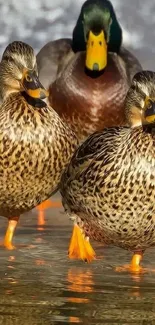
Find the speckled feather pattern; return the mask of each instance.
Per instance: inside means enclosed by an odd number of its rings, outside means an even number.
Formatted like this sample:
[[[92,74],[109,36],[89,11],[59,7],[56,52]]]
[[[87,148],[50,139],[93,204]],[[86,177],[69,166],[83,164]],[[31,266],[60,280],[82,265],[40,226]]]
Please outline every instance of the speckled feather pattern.
[[[47,106],[43,108],[34,107],[27,103],[26,99],[19,93],[12,93],[0,107],[0,194],[0,214],[7,217],[19,216],[22,213],[34,207],[43,201],[47,199],[58,186],[60,181],[61,174],[68,163],[75,149],[77,142],[75,135],[68,126],[63,123],[55,111],[51,107]]]
[[[140,126],[134,129],[119,127],[104,130],[104,132],[98,133],[91,136],[82,144],[74,155],[68,168],[63,176],[61,183],[61,192],[63,199],[63,203],[67,213],[76,219],[82,229],[84,229],[85,235],[100,241],[134,251],[143,250],[152,245],[155,245],[155,141],[155,132],[146,129],[145,132]]]

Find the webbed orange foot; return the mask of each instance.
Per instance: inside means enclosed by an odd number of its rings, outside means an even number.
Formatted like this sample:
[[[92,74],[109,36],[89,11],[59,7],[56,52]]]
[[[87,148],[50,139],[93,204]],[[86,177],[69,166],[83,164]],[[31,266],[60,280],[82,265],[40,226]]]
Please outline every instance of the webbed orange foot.
[[[73,233],[71,239],[69,247],[69,250],[68,254],[70,259],[81,259],[87,262],[91,262],[94,258],[95,260],[95,252],[92,247],[89,241],[89,238],[84,236],[84,235],[82,232],[82,231],[78,225],[74,225]]]

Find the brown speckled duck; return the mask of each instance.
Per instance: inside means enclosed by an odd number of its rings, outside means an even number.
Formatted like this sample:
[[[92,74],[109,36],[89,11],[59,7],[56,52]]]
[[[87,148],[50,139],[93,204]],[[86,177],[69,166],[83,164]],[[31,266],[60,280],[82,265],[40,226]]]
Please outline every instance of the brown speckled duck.
[[[13,234],[20,215],[36,206],[49,197],[57,188],[59,184],[61,175],[65,167],[68,163],[74,151],[77,144],[77,140],[72,130],[64,123],[53,109],[43,101],[48,94],[41,84],[38,78],[36,59],[33,49],[27,44],[20,42],[13,42],[5,49],[0,66],[0,95],[2,102],[0,109],[0,207],[0,215],[7,217],[10,220],[4,241],[4,246],[9,249],[13,249],[12,240]]]
[[[89,237],[107,244],[112,244],[119,247],[130,250],[134,253],[130,269],[136,271],[140,270],[140,261],[145,250],[149,247],[155,245],[155,72],[144,71],[136,74],[126,97],[125,110],[130,127],[114,127],[92,134],[76,151],[67,169],[62,178],[61,185],[61,192],[63,199],[63,204],[68,214],[75,220],[74,229],[69,249],[69,258],[80,258],[84,260],[90,261],[95,257],[95,253],[92,248],[89,242]]]
[[[122,47],[122,31],[115,14],[112,4],[107,0],[87,0],[82,7],[80,14],[73,32],[73,40],[63,39],[51,42],[44,46],[38,54],[37,58],[39,77],[42,83],[49,88],[50,94],[49,99],[52,106],[64,120],[70,124],[81,140],[92,133],[105,127],[120,125],[124,125],[125,118],[124,107],[124,100],[131,81],[135,73],[142,69],[137,59],[128,51]]]

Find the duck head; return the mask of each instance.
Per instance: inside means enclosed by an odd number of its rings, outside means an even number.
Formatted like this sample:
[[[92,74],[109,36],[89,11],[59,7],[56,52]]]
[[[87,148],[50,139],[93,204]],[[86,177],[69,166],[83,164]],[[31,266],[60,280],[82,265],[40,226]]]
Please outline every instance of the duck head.
[[[7,46],[3,54],[2,59],[0,63],[0,96],[3,101],[8,95],[14,92],[25,92],[31,97],[37,99],[43,99],[47,97],[48,93],[41,84],[38,78],[37,66],[36,62],[36,58],[32,47],[22,42],[16,41]]]
[[[127,94],[125,102],[125,107],[127,119],[130,124],[131,127],[135,127],[144,125],[155,124],[155,72],[149,71],[141,71],[136,74],[133,79],[132,82],[131,86]]]
[[[74,29],[73,34],[72,47],[74,52],[86,51],[86,58],[85,65],[87,69],[94,71],[100,71],[106,68],[107,62],[107,57],[108,51],[114,52],[118,53],[120,49],[122,40],[122,31],[115,14],[112,4],[107,0],[87,0],[82,7],[81,12],[76,25]]]

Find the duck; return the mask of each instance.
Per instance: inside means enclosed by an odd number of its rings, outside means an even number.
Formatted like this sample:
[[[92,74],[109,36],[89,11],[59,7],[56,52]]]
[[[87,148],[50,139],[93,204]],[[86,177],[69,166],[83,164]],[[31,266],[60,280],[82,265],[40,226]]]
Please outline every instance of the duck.
[[[128,270],[138,272],[142,269],[140,263],[146,249],[155,245],[155,147],[155,72],[145,70],[137,73],[134,77],[131,86],[128,91],[125,102],[125,110],[126,116],[129,126],[119,126],[106,128],[102,131],[95,132],[91,135],[77,148],[70,162],[62,176],[60,188],[64,208],[67,214],[74,222],[74,226],[69,248],[69,257],[85,260],[89,262],[95,259],[96,254],[90,243],[90,239],[96,240],[104,244],[116,246],[128,250],[133,253],[131,263],[127,266]]]
[[[112,5],[110,1],[106,0],[87,0],[83,5],[75,27],[73,31],[72,39],[61,39],[50,42],[43,47],[37,55],[37,61],[40,81],[49,89],[49,101],[52,106],[57,112],[72,128],[81,142],[89,135],[96,131],[101,131],[105,127],[120,125],[124,125],[125,121],[124,102],[125,98],[133,77],[135,73],[141,71],[142,67],[137,58],[122,46],[122,29],[119,23]]]
[[[69,161],[77,145],[78,141],[76,136],[72,130],[47,103],[48,92],[43,86],[39,80],[36,60],[36,56],[32,47],[27,44],[20,41],[14,41],[7,46],[3,54],[0,64],[0,97],[1,101],[0,110],[0,190],[1,194],[0,199],[0,215],[8,218],[8,225],[3,244],[8,249],[14,249],[15,247],[12,242],[15,229],[17,225],[20,215],[30,210],[45,201],[58,189],[62,173]]]

